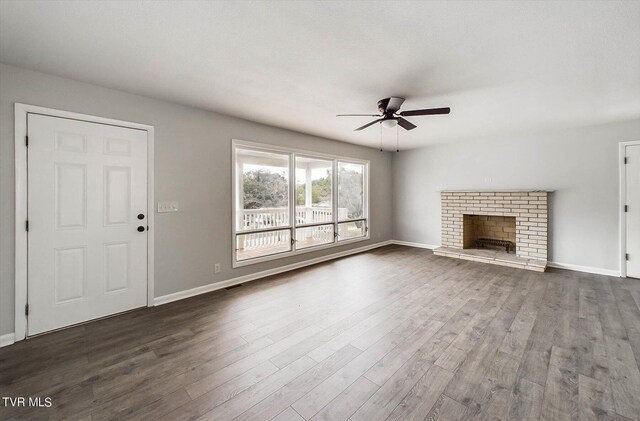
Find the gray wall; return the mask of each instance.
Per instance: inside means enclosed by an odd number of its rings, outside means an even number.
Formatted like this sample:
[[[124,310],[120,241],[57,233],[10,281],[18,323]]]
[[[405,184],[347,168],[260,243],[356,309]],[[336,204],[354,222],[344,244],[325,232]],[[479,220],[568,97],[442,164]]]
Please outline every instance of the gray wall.
[[[435,245],[440,245],[440,190],[451,189],[551,189],[556,191],[550,195],[550,216],[549,261],[610,270],[619,270],[619,171],[618,142],[640,139],[640,120],[620,123],[569,130],[540,132],[516,136],[437,145],[398,153],[393,159],[394,189],[394,237],[398,240]]]
[[[391,165],[390,154],[371,149],[307,135],[157,100],[0,64],[0,335],[14,331],[14,103],[18,102],[146,124],[155,126],[155,201],[176,200],[180,201],[180,212],[173,214],[155,214],[155,295],[160,296],[224,280],[392,238]],[[342,155],[371,160],[371,240],[335,248],[231,270],[231,142],[232,138]],[[214,275],[213,268],[215,262],[222,263],[222,272]]]

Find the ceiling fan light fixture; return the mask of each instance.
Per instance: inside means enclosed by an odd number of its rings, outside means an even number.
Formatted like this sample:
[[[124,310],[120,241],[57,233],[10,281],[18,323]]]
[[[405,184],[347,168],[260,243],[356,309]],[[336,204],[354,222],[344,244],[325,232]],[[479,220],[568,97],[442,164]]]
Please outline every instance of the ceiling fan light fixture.
[[[386,128],[394,128],[398,123],[399,122],[395,119],[386,119],[381,122],[381,125]]]

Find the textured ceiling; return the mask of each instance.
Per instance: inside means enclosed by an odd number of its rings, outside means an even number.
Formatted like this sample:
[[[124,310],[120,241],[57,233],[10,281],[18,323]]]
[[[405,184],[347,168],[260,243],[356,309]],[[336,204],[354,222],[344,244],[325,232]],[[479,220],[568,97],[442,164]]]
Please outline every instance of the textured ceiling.
[[[532,130],[606,123],[640,117],[640,2],[497,2],[366,2],[279,2],[131,1],[127,2],[57,1],[0,1],[0,58],[2,62],[135,93],[168,100],[278,126],[358,144],[376,146],[381,140],[378,124],[359,133],[352,130],[370,120],[366,117],[336,118],[337,113],[376,113],[376,100],[393,95],[408,98],[402,109],[451,106],[451,115],[408,118],[420,127],[410,132],[399,131],[403,148],[487,136],[514,134]],[[385,142],[395,141],[395,129],[384,129]]]

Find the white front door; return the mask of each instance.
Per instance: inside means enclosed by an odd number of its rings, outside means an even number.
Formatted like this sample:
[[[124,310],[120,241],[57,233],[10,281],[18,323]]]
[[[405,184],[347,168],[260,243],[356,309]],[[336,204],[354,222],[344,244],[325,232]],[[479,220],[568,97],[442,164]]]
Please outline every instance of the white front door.
[[[626,253],[628,254],[627,267],[627,276],[636,278],[640,278],[640,145],[631,145],[625,147],[625,154],[627,162],[625,166],[626,192],[626,201],[627,211],[625,212],[626,222]]]
[[[32,335],[147,305],[147,131],[36,114],[28,114],[28,304],[29,308],[27,332]]]

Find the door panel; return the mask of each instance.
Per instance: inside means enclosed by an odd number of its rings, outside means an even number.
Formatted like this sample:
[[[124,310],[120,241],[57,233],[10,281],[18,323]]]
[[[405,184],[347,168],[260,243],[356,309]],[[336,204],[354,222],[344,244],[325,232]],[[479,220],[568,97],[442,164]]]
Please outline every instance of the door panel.
[[[128,225],[131,212],[130,204],[131,198],[131,176],[129,167],[105,167],[104,174],[104,191],[105,195],[104,200],[104,214],[105,218],[104,223],[105,226],[119,225]]]
[[[138,225],[147,226],[147,135],[145,131],[48,116],[28,114],[29,147],[28,152],[28,299],[29,305],[28,336],[147,305],[147,232],[137,232]],[[146,216],[141,222],[137,218],[138,213]]]
[[[129,269],[128,271],[129,261],[129,245],[128,241],[123,243],[104,244],[105,254],[104,258],[105,262],[105,268],[104,275],[106,286],[106,291],[110,292],[122,290],[128,288]]]
[[[80,299],[84,298],[84,286],[86,279],[86,247],[79,247],[75,248],[55,249],[55,268],[54,273],[55,303],[58,304],[72,300]]]
[[[86,211],[87,207],[86,198],[86,165],[61,162],[55,162],[55,203],[56,225],[56,229],[86,229]]]
[[[630,258],[627,262],[627,276],[636,278],[640,278],[640,145],[625,146],[625,152],[628,162],[625,166],[626,188],[626,204],[629,210],[625,213],[626,219],[626,248]]]

